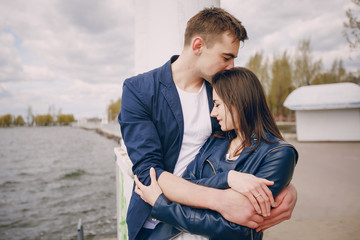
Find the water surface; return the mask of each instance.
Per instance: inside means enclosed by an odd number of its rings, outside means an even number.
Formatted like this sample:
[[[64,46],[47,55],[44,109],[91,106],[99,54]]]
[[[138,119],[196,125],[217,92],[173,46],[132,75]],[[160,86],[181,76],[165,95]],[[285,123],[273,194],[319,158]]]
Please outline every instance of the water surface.
[[[18,128],[0,128],[0,239],[76,239],[78,219],[82,219],[86,239],[98,239],[116,236],[116,214],[115,165],[113,149],[118,145],[115,141],[104,137],[95,132],[71,127],[20,127]]]

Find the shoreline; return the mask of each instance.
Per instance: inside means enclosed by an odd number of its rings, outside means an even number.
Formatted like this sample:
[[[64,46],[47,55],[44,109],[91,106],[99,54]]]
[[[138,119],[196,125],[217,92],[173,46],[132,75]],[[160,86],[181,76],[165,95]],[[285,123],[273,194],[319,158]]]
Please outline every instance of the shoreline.
[[[112,122],[114,123],[106,123],[108,124],[100,123],[77,123],[72,125],[72,127],[76,127],[81,128],[87,130],[92,130],[103,136],[107,137],[109,139],[113,139],[119,143],[120,143],[121,139],[122,139],[119,125],[120,124]]]

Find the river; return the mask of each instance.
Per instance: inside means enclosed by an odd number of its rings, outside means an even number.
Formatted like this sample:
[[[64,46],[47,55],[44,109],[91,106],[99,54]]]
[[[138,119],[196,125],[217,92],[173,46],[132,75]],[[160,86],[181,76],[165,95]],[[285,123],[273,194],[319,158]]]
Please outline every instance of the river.
[[[0,128],[0,239],[30,240],[35,239],[77,239],[77,224],[80,217],[83,223],[85,239],[98,239],[116,237],[116,177],[114,155],[113,148],[119,145],[116,141],[103,137],[95,132],[72,127],[18,127],[14,128]]]

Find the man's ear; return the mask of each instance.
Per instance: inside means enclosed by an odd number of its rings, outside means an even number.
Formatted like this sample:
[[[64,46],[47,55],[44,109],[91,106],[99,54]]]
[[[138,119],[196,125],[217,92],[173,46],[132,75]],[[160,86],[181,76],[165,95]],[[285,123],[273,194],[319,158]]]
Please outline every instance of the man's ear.
[[[195,37],[192,42],[192,49],[194,53],[196,56],[200,56],[201,54],[202,48],[203,48],[205,43],[204,42],[203,38],[199,37]]]

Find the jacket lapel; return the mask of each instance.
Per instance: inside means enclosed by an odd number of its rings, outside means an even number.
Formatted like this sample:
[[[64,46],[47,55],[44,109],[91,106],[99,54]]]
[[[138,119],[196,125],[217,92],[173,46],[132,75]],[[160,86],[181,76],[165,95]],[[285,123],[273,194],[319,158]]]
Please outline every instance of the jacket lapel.
[[[182,109],[180,99],[174,82],[172,76],[171,67],[171,63],[175,61],[177,58],[177,56],[173,56],[170,61],[168,61],[165,65],[161,74],[162,75],[160,79],[161,85],[161,93],[162,93],[170,108],[174,116],[179,128],[180,137],[181,141],[180,140],[180,145],[181,147],[184,131],[184,123]]]

